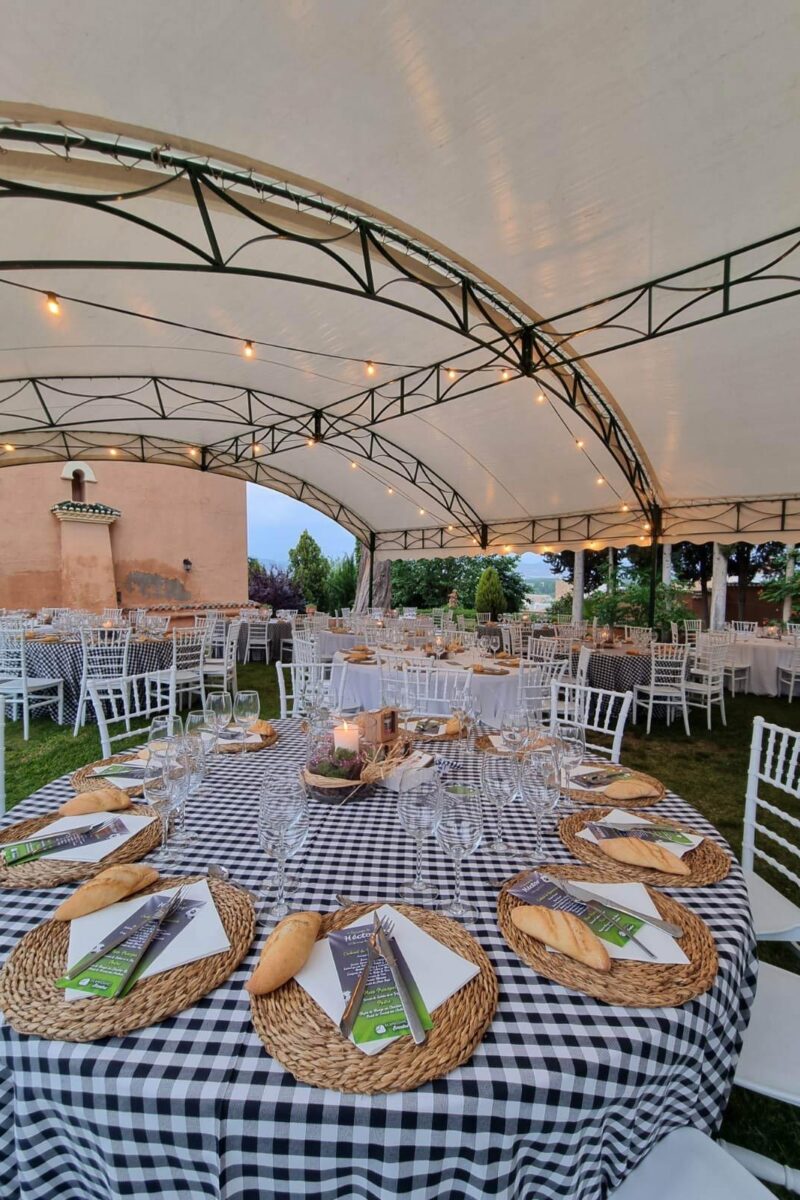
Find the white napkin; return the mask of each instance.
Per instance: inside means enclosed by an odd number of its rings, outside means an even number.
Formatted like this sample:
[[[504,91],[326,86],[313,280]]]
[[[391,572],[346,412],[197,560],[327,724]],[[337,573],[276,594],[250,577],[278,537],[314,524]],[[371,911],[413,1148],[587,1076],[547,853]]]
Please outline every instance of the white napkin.
[[[441,944],[390,905],[383,905],[378,911],[380,919],[386,917],[394,922],[393,935],[415,979],[427,1009],[432,1015],[436,1009],[478,973],[478,967]],[[317,941],[308,960],[294,977],[338,1027],[346,1005],[328,942],[327,938]],[[377,1054],[398,1039],[390,1038],[358,1045],[358,1049],[369,1055]],[[373,916],[372,912],[355,921],[353,925],[372,924]]]
[[[61,818],[37,832],[36,836],[49,835],[77,828],[94,827],[101,825],[110,819],[120,819],[126,827],[125,833],[89,845],[60,850],[45,856],[42,861],[51,860],[97,863],[119,848],[156,819],[152,816],[131,815],[125,812],[103,812],[94,814],[69,816]]]
[[[658,820],[651,821],[630,812],[614,809],[595,824],[608,824],[616,826],[653,825],[659,826]],[[686,833],[685,836],[690,839],[690,844],[668,843],[658,843],[677,857],[680,858],[701,844],[703,837]],[[599,841],[589,829],[585,828],[579,832],[577,836],[596,845]]]
[[[654,927],[645,925],[634,935],[655,953],[656,958],[650,958],[648,954],[631,940],[625,947],[619,947],[602,938],[602,942],[612,959],[628,960],[644,962],[685,964],[689,961],[675,939]],[[633,908],[640,913],[658,918],[660,914],[641,883],[604,884],[592,881],[585,886],[611,903],[616,902]]]
[[[198,913],[141,975],[143,979],[230,949],[230,944],[206,880],[200,880],[186,887],[184,898],[203,904]],[[143,902],[144,896],[135,896],[71,921],[67,965],[67,971],[120,924],[134,913]],[[63,992],[67,1000],[86,999],[88,994],[70,987]],[[174,894],[180,885],[156,893],[164,897]]]

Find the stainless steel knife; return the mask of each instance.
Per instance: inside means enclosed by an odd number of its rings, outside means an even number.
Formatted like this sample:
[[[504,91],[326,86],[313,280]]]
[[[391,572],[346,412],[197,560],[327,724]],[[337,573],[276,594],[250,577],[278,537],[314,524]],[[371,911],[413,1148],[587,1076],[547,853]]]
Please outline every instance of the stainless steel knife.
[[[593,892],[582,884],[559,877],[544,875],[542,877],[560,888],[575,899],[583,901],[591,901],[608,909],[615,910],[640,920],[676,938],[683,936],[684,931],[680,926],[641,912],[628,905]]]
[[[392,974],[414,1042],[419,1045],[425,1043],[427,1035],[420,1019],[396,956],[390,939],[386,934],[382,926],[379,926],[377,937],[379,952],[387,963]]]

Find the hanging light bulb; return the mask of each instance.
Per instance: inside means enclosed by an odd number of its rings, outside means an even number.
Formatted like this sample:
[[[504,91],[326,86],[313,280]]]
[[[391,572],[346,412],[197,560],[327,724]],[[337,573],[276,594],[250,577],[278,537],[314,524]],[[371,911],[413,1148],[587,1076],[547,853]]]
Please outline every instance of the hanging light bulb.
[[[501,377],[503,381],[507,381],[510,377],[510,373],[508,369],[504,368],[501,373]]]
[[[388,486],[387,490],[387,494],[389,495],[393,495],[394,493],[394,489]]]
[[[193,447],[191,447],[188,452],[190,456],[195,457],[196,457],[197,453],[197,449]]]
[[[115,457],[117,456],[118,452],[117,448],[111,447],[109,451],[110,456]]]
[[[546,399],[544,393],[539,392],[536,398],[538,404],[544,404]]]
[[[452,532],[454,528],[453,525],[448,525],[448,531]]]
[[[350,466],[353,470],[357,469],[357,462],[355,461],[351,461]]]
[[[307,439],[307,445],[310,447],[314,445],[316,440],[312,437],[311,437]]]
[[[16,447],[12,444],[6,443],[3,448],[5,452],[14,452]]]
[[[455,380],[457,376],[457,371],[452,367],[447,370],[447,377],[451,380]]]
[[[629,510],[629,506],[627,503],[623,503],[621,507],[621,511],[624,512],[628,512]]]
[[[372,361],[368,361],[366,364],[366,371],[367,375],[371,376],[375,375],[376,368]]]
[[[58,316],[61,312],[59,299],[56,294],[52,292],[48,292],[46,296],[46,308],[51,315]]]
[[[245,341],[244,346],[243,353],[246,358],[252,358],[254,355],[254,348],[252,342],[248,340],[249,341]]]
[[[606,482],[604,478],[601,476],[599,476],[596,481],[598,485],[602,485]]]
[[[579,449],[583,449],[584,445],[584,441],[580,439],[576,439],[576,447]]]
[[[420,508],[419,511],[419,515],[425,515],[425,510],[422,508]]]

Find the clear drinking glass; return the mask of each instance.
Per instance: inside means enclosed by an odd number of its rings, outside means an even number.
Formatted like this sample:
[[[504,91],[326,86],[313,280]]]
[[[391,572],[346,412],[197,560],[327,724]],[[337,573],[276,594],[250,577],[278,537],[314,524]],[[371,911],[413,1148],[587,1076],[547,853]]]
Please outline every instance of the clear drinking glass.
[[[172,866],[176,858],[169,844],[170,817],[176,794],[177,778],[173,770],[175,739],[164,739],[152,744],[158,748],[152,750],[145,764],[143,788],[145,802],[157,811],[161,824],[161,845],[153,861],[154,866]]]
[[[209,724],[214,731],[217,739],[230,723],[233,711],[233,707],[230,694],[226,691],[211,693],[206,696],[205,711],[206,718]],[[215,739],[215,753],[217,748]]]
[[[514,853],[514,849],[503,838],[503,818],[504,808],[514,796],[519,786],[517,760],[509,755],[498,755],[487,752],[481,756],[481,788],[483,795],[496,806],[496,835],[494,841],[488,846],[489,852],[507,856]]]
[[[260,894],[261,905],[258,919],[263,922],[282,919],[290,910],[285,898],[285,871],[287,859],[297,852],[305,842],[308,835],[309,818],[307,796],[299,776],[272,776],[264,778],[261,788],[259,808],[259,841],[263,850],[276,859],[277,865],[276,897],[273,903],[269,904],[266,890]]]
[[[558,802],[560,794],[558,765],[556,756],[552,747],[548,746],[529,750],[524,754],[520,767],[520,780],[522,797],[534,816],[535,822],[535,838],[534,865],[541,863],[543,855],[543,825],[545,818],[552,814]]]
[[[216,731],[210,726],[205,711],[194,711],[187,714],[185,721],[186,736],[195,736],[199,738],[201,745],[203,761],[203,778],[208,775],[208,760],[213,751],[216,739]]]
[[[477,849],[481,842],[483,831],[483,821],[480,797],[475,790],[466,786],[454,785],[444,792],[440,819],[436,831],[437,840],[441,848],[453,861],[455,869],[454,894],[451,901],[443,903],[440,910],[446,915],[462,918],[474,917],[477,912],[475,906],[463,900],[461,894],[463,860]]]
[[[581,725],[573,722],[559,721],[554,731],[555,741],[555,750],[559,760],[561,785],[565,788],[569,787],[571,772],[582,763],[586,755],[585,731]]]
[[[177,786],[177,802],[175,806],[176,817],[173,844],[186,847],[196,841],[195,837],[186,827],[186,812],[188,799],[199,791],[204,775],[204,756],[202,742],[199,736],[189,734],[177,740],[176,755],[181,768]]]
[[[260,696],[256,690],[237,691],[233,707],[233,718],[236,725],[247,735],[260,716]]]
[[[416,864],[414,878],[401,884],[399,895],[411,903],[434,898],[438,895],[438,888],[432,883],[423,879],[422,870],[422,857],[424,840],[436,832],[442,809],[442,792],[438,780],[421,780],[408,772],[401,775],[398,803],[398,816],[403,829],[416,843]]]
[[[183,725],[182,718],[177,714],[173,716],[164,715],[154,717],[149,727],[148,738],[148,746],[152,749],[153,745],[172,737],[180,737],[183,733]]]

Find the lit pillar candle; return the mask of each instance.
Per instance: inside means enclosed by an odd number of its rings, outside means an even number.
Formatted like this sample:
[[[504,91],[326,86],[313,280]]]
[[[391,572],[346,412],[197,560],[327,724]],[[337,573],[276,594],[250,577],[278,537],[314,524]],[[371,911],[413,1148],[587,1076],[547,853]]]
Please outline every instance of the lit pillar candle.
[[[349,725],[345,722],[342,726],[335,728],[333,732],[334,746],[334,751],[347,751],[357,755],[359,751],[360,735],[360,728],[356,725]]]

